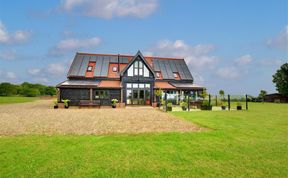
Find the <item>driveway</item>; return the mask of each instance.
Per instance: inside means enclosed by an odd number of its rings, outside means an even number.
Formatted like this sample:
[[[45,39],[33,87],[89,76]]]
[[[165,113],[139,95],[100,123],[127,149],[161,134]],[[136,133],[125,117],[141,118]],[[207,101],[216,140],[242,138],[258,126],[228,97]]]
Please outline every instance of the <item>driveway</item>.
[[[80,109],[76,108],[62,109],[52,109],[53,104],[51,100],[39,100],[34,102],[17,104],[0,105],[0,135],[11,135],[34,134],[44,134],[48,135],[57,134],[63,135],[67,134],[78,135],[88,135],[93,134],[97,135],[112,134],[126,134],[172,132],[184,132],[199,131],[203,129],[189,122],[187,122],[171,115],[153,108],[137,108],[137,107],[122,109]]]

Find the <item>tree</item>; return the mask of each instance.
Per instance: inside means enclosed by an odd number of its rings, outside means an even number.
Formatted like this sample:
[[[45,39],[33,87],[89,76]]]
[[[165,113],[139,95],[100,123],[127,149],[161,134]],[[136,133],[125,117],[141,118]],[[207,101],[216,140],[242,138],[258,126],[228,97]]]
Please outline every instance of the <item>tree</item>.
[[[55,87],[49,86],[47,87],[45,87],[44,92],[45,90],[45,95],[50,95],[51,96],[56,95],[56,91]]]
[[[206,90],[205,88],[200,95],[204,100],[208,95],[209,95]]]
[[[277,84],[276,85],[276,88],[279,93],[283,95],[288,96],[288,63],[286,63],[282,65],[273,76],[273,83]]]
[[[3,83],[1,83],[0,86],[0,96],[9,96],[16,95],[17,93],[17,86],[9,83],[7,82]]]
[[[267,93],[265,90],[261,90],[258,96],[258,99],[263,102],[264,102],[264,98]]]
[[[220,97],[224,100],[226,99],[223,97],[225,97],[225,93],[224,90],[220,90],[219,93]]]

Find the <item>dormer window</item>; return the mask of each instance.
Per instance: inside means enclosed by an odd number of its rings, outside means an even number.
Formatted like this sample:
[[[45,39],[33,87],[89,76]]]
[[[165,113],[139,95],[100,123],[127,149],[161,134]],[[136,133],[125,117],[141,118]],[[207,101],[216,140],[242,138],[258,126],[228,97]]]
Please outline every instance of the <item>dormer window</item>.
[[[92,71],[93,67],[94,66],[88,66],[87,71],[90,72]]]
[[[159,78],[160,78],[160,72],[156,72],[156,77]]]
[[[174,78],[178,78],[178,74],[177,73],[173,73],[174,77]]]
[[[118,71],[118,67],[116,66],[115,65],[112,69],[113,72],[117,72]]]

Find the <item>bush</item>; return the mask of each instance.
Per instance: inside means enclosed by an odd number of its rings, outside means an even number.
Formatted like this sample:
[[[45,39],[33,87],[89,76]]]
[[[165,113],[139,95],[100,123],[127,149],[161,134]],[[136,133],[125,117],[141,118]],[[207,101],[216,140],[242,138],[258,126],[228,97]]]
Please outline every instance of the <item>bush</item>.
[[[202,105],[201,106],[201,110],[212,110],[212,106],[210,106],[208,101],[203,101]]]
[[[167,103],[167,111],[172,111],[172,103]]]
[[[38,89],[34,88],[31,88],[25,87],[22,89],[22,93],[20,93],[24,96],[29,97],[35,97],[40,95],[40,93]]]
[[[182,108],[182,110],[186,110],[188,107],[188,103],[183,101],[180,103],[180,105]]]

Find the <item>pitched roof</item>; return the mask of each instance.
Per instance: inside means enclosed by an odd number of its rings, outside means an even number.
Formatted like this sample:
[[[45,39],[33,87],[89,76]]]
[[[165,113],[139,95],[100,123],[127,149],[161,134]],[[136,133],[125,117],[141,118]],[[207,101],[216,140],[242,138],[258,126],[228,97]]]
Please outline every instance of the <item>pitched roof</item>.
[[[168,58],[147,56],[142,56],[140,51],[134,56],[130,55],[126,55],[100,54],[76,53],[76,54],[68,72],[67,77],[70,78],[85,78],[87,69],[89,62],[96,62],[93,76],[95,78],[115,78],[116,76],[111,77],[109,69],[109,64],[114,63],[121,64],[119,74],[126,69],[131,61],[139,55],[143,57],[146,65],[154,72],[161,72],[162,79],[167,80],[175,80],[173,73],[179,73],[181,80],[193,80],[193,78],[184,59],[182,58]]]

